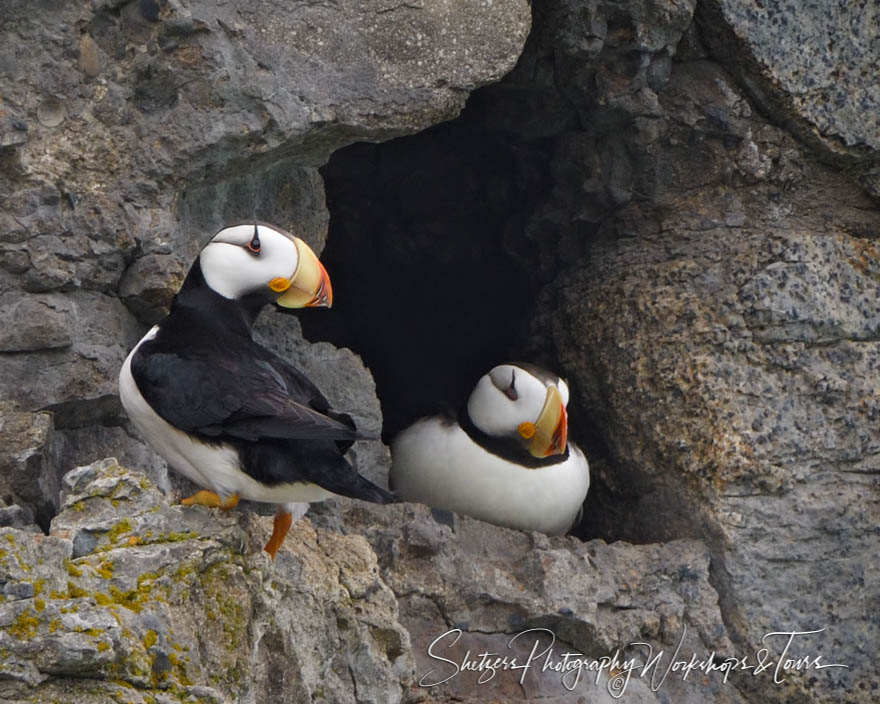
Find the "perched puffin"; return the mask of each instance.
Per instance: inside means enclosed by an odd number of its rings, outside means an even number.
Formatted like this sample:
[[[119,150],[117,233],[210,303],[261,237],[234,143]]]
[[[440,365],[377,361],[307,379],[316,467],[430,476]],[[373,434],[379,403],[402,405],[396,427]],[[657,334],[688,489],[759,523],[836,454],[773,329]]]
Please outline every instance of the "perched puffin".
[[[578,518],[589,487],[589,465],[581,449],[567,441],[568,384],[562,379],[533,364],[508,363],[497,366],[481,377],[457,419],[439,416],[420,419],[397,435],[392,444],[391,486],[402,500],[421,502],[433,507],[447,509],[499,525],[560,535],[570,529]]]
[[[385,504],[395,497],[358,474],[343,456],[359,434],[350,416],[332,410],[327,400],[307,377],[279,357],[254,342],[251,329],[261,309],[270,302],[285,308],[330,307],[333,291],[326,271],[305,241],[266,223],[232,225],[219,231],[200,252],[173,301],[168,316],[146,334],[126,358],[119,375],[120,399],[135,428],[173,468],[204,488],[182,503],[232,508],[242,499],[278,504],[273,533],[264,549],[274,558],[292,522],[292,503],[319,501],[337,494]]]

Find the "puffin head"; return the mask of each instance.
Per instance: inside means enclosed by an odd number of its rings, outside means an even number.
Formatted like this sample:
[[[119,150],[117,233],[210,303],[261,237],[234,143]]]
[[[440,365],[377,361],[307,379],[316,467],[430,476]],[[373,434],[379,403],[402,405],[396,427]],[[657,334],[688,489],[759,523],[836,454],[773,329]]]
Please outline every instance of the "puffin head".
[[[199,265],[206,284],[219,295],[232,300],[239,300],[249,296],[265,299],[285,308],[330,307],[332,303],[332,288],[328,274],[311,248],[301,239],[277,227],[262,222],[229,226],[216,233],[199,255]]]
[[[471,421],[480,431],[494,438],[511,438],[523,445],[531,455],[540,458],[565,453],[567,441],[567,415],[566,408],[569,398],[569,389],[565,380],[535,365],[520,363],[506,363],[497,366],[480,378],[467,403],[467,414]]]

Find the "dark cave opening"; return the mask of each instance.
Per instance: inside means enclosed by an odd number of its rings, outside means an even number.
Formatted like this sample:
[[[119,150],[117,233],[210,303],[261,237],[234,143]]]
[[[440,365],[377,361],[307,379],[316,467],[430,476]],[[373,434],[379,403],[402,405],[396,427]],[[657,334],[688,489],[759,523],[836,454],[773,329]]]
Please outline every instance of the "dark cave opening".
[[[478,378],[496,363],[506,360],[526,331],[531,309],[541,282],[532,263],[534,246],[523,235],[524,223],[553,185],[549,169],[551,147],[547,140],[523,141],[510,133],[485,127],[481,110],[470,105],[459,118],[412,136],[380,144],[358,143],[335,153],[323,171],[331,220],[328,242],[321,256],[334,280],[334,308],[324,316],[302,317],[304,331],[309,339],[322,339],[357,350],[374,375],[385,421],[383,434],[386,441],[416,418],[445,409],[458,409]]]
[[[500,85],[476,91],[458,119],[414,135],[379,144],[358,143],[336,152],[322,170],[331,217],[327,243],[321,257],[334,279],[334,308],[323,315],[301,317],[305,336],[356,350],[373,373],[384,417],[383,439],[388,443],[397,432],[422,415],[460,408],[478,378],[496,363],[524,357],[530,324],[540,289],[558,273],[559,261],[548,262],[539,239],[554,236],[543,224],[534,225],[535,215],[551,198],[558,181],[553,162],[559,135],[552,132],[573,126],[559,115],[558,101],[540,129],[508,129],[510,100],[522,102],[524,93]],[[591,425],[585,410],[572,402],[572,436],[586,451],[591,463],[591,488],[586,501],[585,519],[572,533],[581,538],[635,538],[616,533],[617,519],[637,498],[613,481],[614,472],[600,434]],[[548,107],[532,92],[524,98],[542,106],[524,113],[536,125]],[[566,370],[553,367],[554,351],[547,348],[542,359],[525,359],[543,364],[564,375]]]

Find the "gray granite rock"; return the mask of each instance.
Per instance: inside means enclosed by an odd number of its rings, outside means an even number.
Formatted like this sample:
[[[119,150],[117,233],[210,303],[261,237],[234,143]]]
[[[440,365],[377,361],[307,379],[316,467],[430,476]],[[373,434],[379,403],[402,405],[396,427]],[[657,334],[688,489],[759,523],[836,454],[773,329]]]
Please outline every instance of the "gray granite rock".
[[[108,459],[70,471],[62,480],[61,509],[48,538],[0,527],[0,583],[4,584],[0,610],[0,695],[7,701],[51,702],[62,690],[69,701],[109,701],[123,688],[128,701],[165,701],[164,697],[226,703],[246,701],[443,701],[521,701],[538,695],[562,702],[577,696],[610,703],[621,681],[583,671],[578,679],[534,664],[528,671],[501,670],[491,682],[477,683],[478,673],[465,671],[434,688],[429,671],[464,656],[464,649],[491,649],[528,660],[535,635],[557,637],[551,659],[576,651],[596,661],[620,648],[620,658],[638,656],[638,640],[682,657],[731,652],[708,574],[709,552],[699,541],[677,541],[664,546],[611,545],[521,533],[413,505],[381,507],[342,501],[332,519],[346,527],[342,532],[320,517],[296,523],[273,564],[261,550],[271,522],[246,512],[169,506],[148,478]],[[741,702],[721,686],[708,694],[703,682],[670,677],[663,690],[677,701]],[[645,677],[635,677],[625,686],[626,701],[658,702]],[[447,650],[445,638],[459,628],[463,634],[459,647]],[[445,648],[428,651],[435,639]]]
[[[25,295],[7,293],[0,298],[0,352],[21,352],[60,349],[71,346],[74,338],[75,310],[70,300],[60,295]]]
[[[399,701],[410,668],[407,633],[396,623],[396,600],[379,577],[373,553],[363,538],[316,532],[307,521],[295,527],[287,543],[295,552],[284,550],[273,564],[259,547],[268,535],[267,519],[251,518],[249,514],[170,506],[145,475],[129,472],[110,459],[74,470],[64,477],[61,513],[53,520],[51,536],[37,541],[32,534],[1,528],[0,577],[6,596],[0,604],[1,692],[7,701],[23,695],[34,701],[50,701],[56,687],[66,688],[68,698],[98,692],[107,698],[122,685],[139,696],[191,696],[210,701],[309,701],[311,695],[324,693],[334,701],[352,700],[356,686],[360,701]]]
[[[16,404],[0,400],[0,500],[13,506],[3,509],[6,519],[0,524],[22,528],[25,521],[36,519],[43,527],[47,527],[50,520],[57,510],[59,485],[61,473],[57,469],[57,449],[52,414],[44,412],[34,413],[25,411]]]
[[[200,246],[223,224],[258,217],[292,230],[320,249],[328,220],[318,168],[334,149],[358,139],[377,140],[411,132],[458,113],[472,88],[498,78],[514,64],[530,25],[525,1],[401,4],[346,2],[339,5],[252,3],[245,8],[196,0],[184,2],[117,2],[40,8],[20,1],[6,4],[0,38],[0,155],[0,292],[3,314],[0,336],[0,397],[20,401],[28,410],[70,408],[73,403],[114,393],[116,373],[129,348],[163,313]],[[140,444],[117,433],[98,455],[141,455]],[[99,422],[121,428],[113,414],[102,417]],[[61,428],[75,436],[83,426]],[[86,442],[72,437],[69,448]]]
[[[670,658],[677,645],[682,658],[716,652],[719,658],[734,653],[718,610],[717,596],[708,581],[709,551],[699,541],[674,541],[664,545],[607,544],[600,540],[588,542],[509,530],[445,512],[432,512],[424,506],[408,504],[383,508],[350,504],[341,507],[341,523],[345,531],[365,535],[377,553],[382,575],[399,599],[401,623],[410,633],[418,680],[434,701],[573,701],[578,700],[611,702],[623,692],[623,701],[655,702],[661,700],[742,702],[735,690],[705,682],[667,681],[658,693],[652,692],[647,677],[633,676],[621,693],[605,672],[559,672],[566,651],[596,663],[618,651],[622,659],[643,656],[641,641]],[[463,667],[467,657],[475,668],[483,652],[518,659],[519,667],[470,669]]]
[[[876,196],[879,191],[876,173],[877,151],[880,146],[880,121],[877,116],[880,103],[880,88],[876,80],[876,69],[880,56],[878,49],[878,10],[875,4],[781,3],[766,5],[748,0],[711,0],[701,6],[704,34],[710,47],[745,85],[754,99],[778,121],[785,121],[803,137],[836,159],[843,158],[859,163],[866,174],[864,182]]]
[[[756,652],[768,631],[826,629],[800,639],[802,651],[849,667],[789,674],[784,685],[756,676],[736,679],[738,692],[753,701],[836,701],[844,688],[852,701],[872,701],[868,680],[877,679],[877,667],[861,643],[878,637],[880,625],[867,605],[876,577],[863,556],[875,552],[876,475],[880,436],[876,430],[878,349],[877,209],[853,181],[825,166],[783,131],[766,123],[741,90],[714,63],[699,59],[676,64],[658,97],[659,119],[633,123],[632,142],[645,148],[620,152],[628,168],[596,169],[594,151],[606,149],[589,127],[566,136],[555,156],[558,179],[550,201],[528,224],[545,262],[567,265],[567,272],[544,290],[534,315],[531,341],[522,348],[568,375],[573,391],[573,411],[588,427],[586,444],[603,458],[593,464],[592,505],[588,500],[586,533],[648,541],[694,536],[706,540],[712,553],[712,575],[732,642],[738,652]],[[594,124],[603,120],[601,105],[594,107]]]

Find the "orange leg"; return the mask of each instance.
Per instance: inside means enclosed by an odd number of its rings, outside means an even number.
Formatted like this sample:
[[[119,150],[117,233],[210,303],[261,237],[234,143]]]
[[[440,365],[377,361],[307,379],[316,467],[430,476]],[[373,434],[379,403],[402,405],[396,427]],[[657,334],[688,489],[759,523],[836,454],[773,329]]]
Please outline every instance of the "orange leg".
[[[237,506],[239,499],[237,492],[225,499],[221,499],[216,493],[205,490],[201,490],[192,496],[182,500],[181,503],[186,506],[199,505],[226,510],[232,509]]]
[[[280,512],[275,515],[272,535],[264,548],[274,561],[277,552],[290,528],[292,523],[292,514],[285,512]]]

